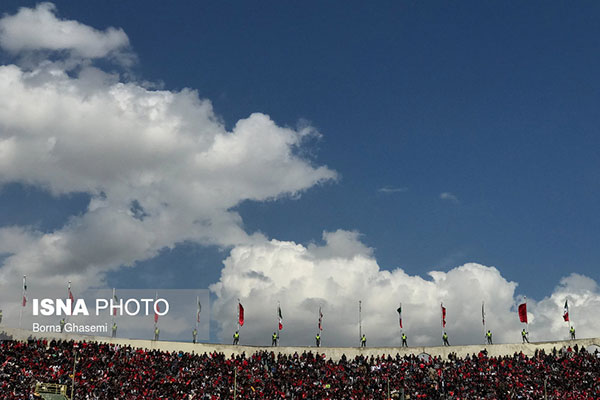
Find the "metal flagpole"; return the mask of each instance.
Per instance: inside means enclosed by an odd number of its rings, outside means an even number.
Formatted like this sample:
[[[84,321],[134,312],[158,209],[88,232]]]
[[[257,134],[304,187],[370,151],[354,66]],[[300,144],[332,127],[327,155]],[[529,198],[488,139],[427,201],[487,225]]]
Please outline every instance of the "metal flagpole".
[[[359,343],[362,337],[362,322],[361,318],[362,306],[362,302],[363,301],[359,300]]]
[[[69,279],[68,283],[67,294],[67,299],[70,300],[71,288],[71,282]],[[66,318],[64,319],[68,322],[70,319],[71,315],[67,314]],[[71,305],[70,310],[72,314],[74,304],[71,303]]]
[[[529,337],[528,322],[528,318],[526,313],[526,331],[527,335],[526,335],[528,340],[527,340],[529,344]],[[525,309],[527,310],[527,298],[525,295],[525,305],[526,305]]]
[[[402,304],[400,301],[399,306],[399,307],[402,312]],[[401,334],[403,334],[403,327],[400,327],[401,331]],[[401,322],[401,317],[402,317],[400,313],[399,318]]]
[[[319,337],[321,337],[321,334],[323,330],[322,327],[322,307],[323,306],[319,305],[319,311],[318,328],[319,332],[318,333]],[[322,337],[321,340],[322,342]]]
[[[195,325],[197,331],[198,328],[200,311],[200,303],[199,296],[197,296],[197,314],[196,321]]]
[[[276,314],[277,324],[275,332],[276,332],[277,336],[276,344],[278,344],[280,332],[279,329],[279,315],[280,303],[278,300],[277,305]]]
[[[159,338],[156,338],[157,322],[158,320],[157,315],[157,305],[158,295],[156,290],[155,295],[155,300],[154,307],[153,305],[155,315],[154,318],[154,327],[153,336],[156,341]]]
[[[440,310],[441,314],[441,331],[442,345],[444,344],[443,341],[443,328],[444,330],[443,323],[444,318],[443,313],[443,302],[441,302],[440,306],[441,306]]]
[[[113,309],[111,309],[112,322],[112,326],[114,326],[115,318],[115,310]],[[115,301],[114,300],[116,296],[116,290],[117,289],[113,288],[113,296],[111,300],[111,303]],[[111,328],[112,330],[112,327]]]
[[[487,335],[486,325],[485,318],[485,314],[484,301],[482,301],[482,320],[484,335],[484,344],[487,344],[487,339],[486,335]]]
[[[26,275],[23,275],[23,279],[22,296],[22,300],[21,298],[22,304],[21,302],[22,306],[20,308],[19,325],[19,329],[21,329],[22,325],[22,316],[24,305],[25,307],[24,301],[25,297],[26,279]]]
[[[571,322],[571,314],[569,310],[567,311],[569,315],[568,316],[569,332],[570,330],[572,325]]]

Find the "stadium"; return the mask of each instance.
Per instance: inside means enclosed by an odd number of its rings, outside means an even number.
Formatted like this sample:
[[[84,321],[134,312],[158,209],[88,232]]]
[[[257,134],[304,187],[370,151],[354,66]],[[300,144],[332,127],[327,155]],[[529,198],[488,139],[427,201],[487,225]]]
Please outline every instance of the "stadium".
[[[3,399],[12,400],[38,398],[53,400],[73,398],[91,400],[116,399],[165,399],[198,400],[229,399],[549,399],[597,399],[600,395],[600,338],[525,344],[510,344],[439,347],[391,348],[262,347],[118,339],[65,334],[38,336],[23,330],[6,328],[2,334],[3,340],[0,344],[0,389]]]
[[[0,400],[373,400],[600,399],[600,219],[600,3],[537,0],[385,1],[327,1],[1,0],[0,5]]]

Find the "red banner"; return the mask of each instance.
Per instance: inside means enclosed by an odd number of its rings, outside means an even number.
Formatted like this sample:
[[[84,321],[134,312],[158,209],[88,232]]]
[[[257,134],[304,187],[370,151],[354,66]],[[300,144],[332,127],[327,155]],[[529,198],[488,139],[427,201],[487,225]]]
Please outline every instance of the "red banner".
[[[442,303],[441,307],[442,313],[442,325],[445,329],[446,323],[446,308],[445,308]]]
[[[525,323],[529,322],[528,321],[527,316],[527,307],[526,303],[525,303],[518,305],[518,311],[520,322]]]
[[[240,302],[239,304],[238,302],[239,309],[238,314],[239,321],[238,321],[240,326],[243,326],[244,324],[244,309]]]

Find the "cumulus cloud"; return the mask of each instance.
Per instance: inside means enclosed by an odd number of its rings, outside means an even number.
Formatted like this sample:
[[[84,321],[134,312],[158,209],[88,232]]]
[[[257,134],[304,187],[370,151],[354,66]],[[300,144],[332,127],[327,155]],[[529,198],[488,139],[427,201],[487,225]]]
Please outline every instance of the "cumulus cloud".
[[[38,4],[35,8],[21,8],[16,14],[4,16],[0,21],[0,46],[5,50],[14,54],[26,52],[47,51],[60,51],[67,52],[76,57],[91,59],[112,56],[119,57],[123,60],[132,58],[127,49],[129,45],[129,39],[123,30],[111,27],[101,31],[73,20],[59,19],[56,15],[56,7],[51,3],[46,2]]]
[[[473,263],[466,264],[446,271],[430,271],[427,279],[406,274],[402,269],[384,270],[379,267],[371,251],[360,241],[357,232],[340,231],[324,233],[324,244],[307,246],[274,240],[258,244],[236,246],[225,261],[220,281],[211,287],[217,297],[214,307],[215,314],[220,316],[220,334],[223,340],[227,340],[235,328],[237,297],[244,303],[246,319],[242,334],[245,343],[266,344],[277,324],[276,307],[279,301],[284,313],[285,329],[282,333],[281,345],[312,344],[317,329],[318,309],[322,307],[324,315],[323,344],[328,345],[358,345],[358,301],[362,299],[362,324],[370,345],[400,345],[397,307],[402,302],[403,323],[411,345],[439,345],[441,338],[440,302],[447,308],[447,331],[453,344],[483,343],[481,305],[485,302],[487,328],[492,329],[496,343],[510,343],[520,340],[519,332],[522,328],[515,309],[521,298],[516,292],[517,283],[506,280],[496,268]],[[584,276],[572,275],[562,280],[551,296],[538,302],[529,300],[529,311],[532,317],[529,325],[532,341],[566,339],[569,330],[561,318],[565,298],[569,298],[576,320],[579,337],[594,336],[600,328],[600,322],[592,316],[600,301],[600,293],[594,281]]]
[[[260,234],[249,235],[243,230],[241,216],[231,209],[244,200],[261,201],[297,195],[308,188],[336,178],[336,173],[325,166],[318,166],[298,156],[307,139],[317,133],[309,126],[293,129],[277,125],[267,114],[255,113],[237,122],[232,130],[226,130],[209,100],[200,98],[196,91],[189,89],[179,91],[151,90],[144,84],[120,81],[119,77],[84,64],[74,72],[55,62],[30,66],[0,65],[0,185],[15,182],[43,188],[55,196],[73,193],[88,193],[92,199],[83,215],[74,216],[62,227],[52,232],[41,232],[32,227],[0,227],[0,254],[7,254],[0,272],[0,284],[4,287],[26,274],[34,281],[62,286],[68,277],[77,285],[95,285],[106,271],[153,257],[161,250],[185,241],[226,247],[264,240]],[[100,31],[77,22],[56,19],[54,6],[46,2],[33,9],[20,9],[18,13],[0,19],[2,47],[17,53],[36,49],[67,50],[85,57],[107,57],[127,45],[127,37],[122,31],[111,29]],[[16,284],[6,296],[16,298],[19,288]]]
[[[459,200],[457,196],[449,192],[444,192],[440,194],[439,198],[443,200],[449,201],[453,203],[458,204],[459,202]]]

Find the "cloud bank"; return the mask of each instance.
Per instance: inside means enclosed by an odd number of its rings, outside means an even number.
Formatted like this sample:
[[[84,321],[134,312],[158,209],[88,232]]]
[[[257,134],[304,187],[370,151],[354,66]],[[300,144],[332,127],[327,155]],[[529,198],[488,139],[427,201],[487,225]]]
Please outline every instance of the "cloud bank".
[[[428,279],[406,274],[402,269],[382,270],[370,250],[361,242],[357,233],[340,230],[323,234],[324,244],[307,246],[274,240],[260,244],[236,246],[226,260],[220,281],[211,287],[217,296],[213,312],[220,317],[222,340],[226,341],[236,328],[236,309],[238,296],[245,308],[246,322],[242,330],[243,343],[266,344],[277,325],[276,308],[279,301],[284,314],[284,330],[281,335],[281,345],[312,345],[317,331],[318,311],[322,306],[324,317],[323,345],[358,346],[358,301],[362,299],[362,330],[367,333],[369,345],[378,346],[401,345],[397,309],[401,302],[404,329],[411,345],[439,345],[441,341],[441,302],[447,309],[447,330],[452,344],[467,344],[484,343],[481,304],[485,302],[486,326],[493,332],[495,343],[512,343],[520,340],[520,330],[525,326],[518,321],[516,307],[523,298],[516,293],[517,283],[506,280],[496,268],[473,263],[466,264],[446,271],[430,271]],[[552,295],[538,302],[527,300],[530,317],[529,330],[533,341],[567,339],[568,328],[562,317],[564,301],[568,298],[573,322],[580,337],[595,336],[600,329],[600,322],[593,315],[600,303],[600,292],[592,279],[573,273],[562,280]]]

